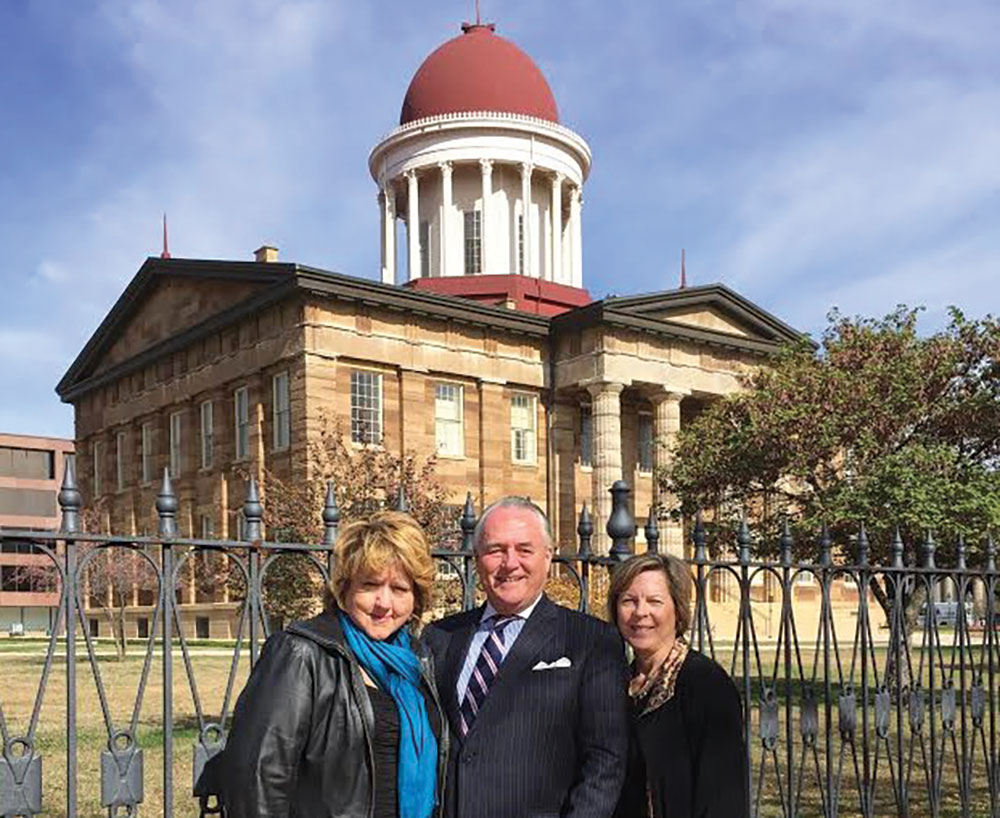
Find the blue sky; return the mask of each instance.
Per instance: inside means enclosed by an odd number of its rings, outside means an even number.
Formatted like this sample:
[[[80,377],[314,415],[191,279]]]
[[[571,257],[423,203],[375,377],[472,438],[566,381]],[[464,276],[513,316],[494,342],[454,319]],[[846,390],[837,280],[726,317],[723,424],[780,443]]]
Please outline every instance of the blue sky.
[[[595,154],[584,206],[584,280],[594,297],[675,287],[681,246],[686,248],[691,283],[722,281],[798,328],[817,332],[834,304],[847,313],[884,314],[899,302],[927,306],[925,327],[939,326],[950,303],[975,317],[996,309],[1000,283],[1000,8],[994,0],[754,0],[726,1],[482,0],[483,15],[537,60],[553,88],[564,122],[586,136]],[[277,244],[282,258],[364,277],[378,275],[378,210],[365,159],[371,146],[395,124],[407,84],[423,58],[471,16],[472,0],[210,0],[2,0],[0,14],[5,46],[0,55],[0,385],[0,431],[72,435],[72,414],[52,388],[146,256],[159,251],[161,213],[167,211],[174,256],[247,259],[262,242]]]

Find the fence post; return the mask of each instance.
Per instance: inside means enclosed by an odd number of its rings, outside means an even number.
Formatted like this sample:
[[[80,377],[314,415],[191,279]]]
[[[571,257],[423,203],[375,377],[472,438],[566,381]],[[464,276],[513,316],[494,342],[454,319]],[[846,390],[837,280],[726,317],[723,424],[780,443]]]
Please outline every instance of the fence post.
[[[635,533],[635,526],[633,518],[628,509],[628,496],[631,492],[629,486],[622,480],[616,480],[608,491],[612,494],[612,511],[606,523],[606,531],[612,542],[610,550],[610,556],[620,562],[628,558],[632,552],[629,544]]]
[[[262,511],[256,479],[251,475],[248,483],[246,496],[242,511],[245,523],[244,529],[245,539],[250,543],[248,551],[249,586],[247,590],[247,603],[249,607],[249,635],[251,658],[251,669],[256,665],[258,654],[258,630],[261,615],[260,558],[261,523]]]
[[[861,675],[862,693],[860,700],[862,708],[863,760],[863,777],[862,802],[866,811],[870,809],[873,792],[871,776],[871,760],[869,736],[869,693],[870,627],[868,606],[870,577],[869,566],[869,544],[865,523],[861,522],[857,538],[859,574],[859,622],[861,653]]]
[[[589,590],[589,580],[591,549],[591,541],[594,528],[585,501],[581,508],[577,529],[579,540],[578,558],[580,562],[581,594],[581,605],[580,610],[588,614],[590,609]]]
[[[786,797],[789,810],[793,814],[797,811],[794,805],[795,789],[795,777],[793,773],[794,755],[794,725],[792,707],[792,674],[793,670],[792,657],[793,644],[791,631],[793,620],[792,601],[793,597],[792,574],[794,538],[791,533],[789,520],[786,514],[782,522],[782,531],[779,541],[783,596],[781,614],[781,632],[783,636],[783,652],[785,684],[786,754],[786,780],[787,790]]]
[[[66,648],[66,687],[67,705],[66,718],[67,740],[67,782],[66,797],[67,815],[73,816],[77,814],[77,738],[76,718],[77,714],[76,673],[76,653],[75,632],[78,614],[76,597],[78,556],[76,543],[72,536],[79,532],[79,515],[83,499],[77,487],[75,471],[75,458],[71,454],[65,458],[63,482],[57,498],[61,511],[60,533],[64,535],[64,563],[63,602],[65,614]]]
[[[402,513],[409,513],[409,506],[408,501],[403,483],[401,482],[398,488],[397,495],[395,499],[393,510]]]
[[[691,536],[694,547],[694,554],[696,565],[696,609],[695,614],[697,651],[704,652],[705,629],[707,615],[706,604],[706,575],[705,564],[707,560],[706,535],[700,510],[696,515],[694,527]]]
[[[644,531],[648,551],[652,553],[658,553],[658,549],[660,536],[658,528],[658,523],[656,515],[655,507],[651,506],[649,510],[648,516]]]
[[[904,557],[904,544],[897,524],[890,547],[892,568],[898,570],[894,575],[894,594],[892,618],[890,622],[890,646],[895,673],[896,728],[897,732],[896,751],[897,769],[905,769],[903,691],[902,675],[903,671],[903,640],[906,634],[904,603],[908,582],[903,572],[905,568]],[[898,800],[897,808],[904,816],[909,815],[907,776],[898,776]]]
[[[819,562],[821,569],[821,619],[823,646],[824,717],[825,769],[826,796],[824,815],[831,818],[836,815],[833,769],[832,691],[830,658],[831,648],[831,628],[830,571],[832,564],[832,541],[827,524],[824,522],[821,530]]]
[[[335,487],[333,480],[328,480],[322,516],[324,526],[323,545],[327,547],[327,573],[328,581],[332,578],[334,563],[334,556],[333,547],[336,542],[340,517],[340,513],[336,503]]]
[[[473,537],[477,521],[474,504],[471,492],[467,492],[467,496],[460,522],[462,535],[463,598],[462,602],[463,610],[471,610],[474,605],[475,596],[474,591],[474,566]]]
[[[173,766],[172,699],[172,617],[175,603],[173,579],[174,561],[172,541],[177,535],[177,517],[178,503],[172,487],[169,469],[164,469],[162,484],[155,502],[158,518],[158,531],[161,542],[162,555],[161,570],[163,661],[162,675],[163,681],[163,768],[164,782],[163,802],[164,818],[173,817]]]
[[[752,702],[750,637],[750,604],[749,571],[751,537],[744,512],[741,516],[741,520],[737,535],[738,553],[740,568],[740,617],[739,628],[743,666],[744,732],[745,767],[744,771],[747,799],[746,815],[750,815],[750,806],[753,790],[752,767],[752,744],[751,716]]]

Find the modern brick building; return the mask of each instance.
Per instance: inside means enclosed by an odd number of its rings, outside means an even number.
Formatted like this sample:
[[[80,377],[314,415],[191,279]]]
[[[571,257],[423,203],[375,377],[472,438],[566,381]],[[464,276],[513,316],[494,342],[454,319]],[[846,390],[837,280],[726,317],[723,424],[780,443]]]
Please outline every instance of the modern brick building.
[[[652,476],[678,430],[705,402],[740,388],[740,377],[798,332],[721,284],[593,301],[584,286],[582,263],[582,190],[592,161],[585,139],[560,124],[549,86],[530,58],[487,26],[475,24],[434,52],[414,75],[398,127],[376,145],[368,164],[379,191],[382,259],[380,282],[279,260],[276,248],[261,247],[252,261],[148,258],[58,385],[59,396],[75,406],[78,475],[87,504],[100,499],[116,532],[153,532],[155,488],[164,467],[169,467],[179,499],[182,535],[237,537],[244,487],[239,472],[270,470],[291,480],[309,477],[308,448],[326,415],[340,420],[352,443],[440,456],[437,471],[458,506],[470,490],[480,507],[505,494],[529,495],[548,510],[562,546],[573,544],[576,515],[586,501],[599,521],[596,549],[608,547],[600,530],[610,508],[609,485],[621,477],[632,485],[638,514],[659,500]],[[665,543],[674,552],[684,548],[680,526],[666,526]],[[406,253],[396,253],[396,218],[407,223]],[[184,603],[211,605],[193,590]],[[406,259],[407,280],[396,267],[399,254]]]
[[[60,520],[57,499],[67,457],[73,455],[74,443],[70,440],[0,433],[0,527],[24,530],[50,531],[58,528]],[[59,599],[56,591],[41,590],[30,566],[51,564],[50,559],[29,543],[5,543],[0,551],[0,632],[45,631],[52,627]]]

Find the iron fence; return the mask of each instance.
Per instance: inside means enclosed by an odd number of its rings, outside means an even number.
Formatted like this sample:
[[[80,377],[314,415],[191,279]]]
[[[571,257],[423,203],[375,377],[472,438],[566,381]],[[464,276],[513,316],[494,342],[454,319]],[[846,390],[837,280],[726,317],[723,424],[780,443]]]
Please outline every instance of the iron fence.
[[[693,527],[690,563],[696,590],[691,643],[724,666],[742,694],[747,755],[744,770],[718,773],[745,776],[754,816],[1000,816],[1000,783],[997,752],[998,654],[996,597],[998,578],[992,541],[986,542],[979,565],[970,568],[964,544],[958,543],[954,567],[936,566],[934,540],[924,542],[920,567],[903,565],[903,542],[895,538],[890,566],[869,565],[867,536],[859,531],[855,564],[835,563],[830,537],[822,537],[816,564],[794,563],[791,535],[781,536],[778,562],[754,560],[750,534],[745,524],[738,531],[736,553],[729,559],[710,559],[705,529],[699,522]],[[81,498],[70,461],[59,497],[62,527],[54,533],[0,529],[0,544],[30,542],[58,576],[58,606],[24,731],[11,729],[7,686],[0,688],[0,816],[78,815],[97,807],[79,803],[78,649],[95,685],[103,732],[100,760],[100,805],[110,815],[137,815],[151,771],[144,769],[143,754],[154,730],[140,719],[157,657],[162,683],[162,739],[153,739],[162,753],[162,815],[220,815],[214,764],[223,748],[236,693],[237,665],[245,651],[252,667],[270,630],[265,582],[278,561],[293,555],[306,560],[324,581],[331,571],[339,516],[331,485],[322,514],[324,534],[319,545],[262,542],[263,511],[255,482],[250,479],[243,509],[244,541],[178,538],[178,503],[166,473],[156,501],[158,536],[125,538],[80,531]],[[114,553],[130,553],[156,580],[152,625],[144,641],[137,691],[125,719],[113,713],[95,640],[87,627],[84,577],[93,562]],[[199,691],[199,664],[182,627],[175,590],[188,563],[204,552],[224,555],[244,587],[220,709],[209,711]],[[612,488],[612,513],[605,524],[612,545],[607,556],[592,553],[593,522],[585,506],[579,513],[577,551],[555,556],[561,575],[576,588],[580,610],[591,609],[596,585],[606,584],[609,570],[632,551],[637,526],[629,510],[627,485],[619,481]],[[43,803],[42,773],[44,757],[37,738],[57,658],[64,660],[65,702],[56,703],[65,719],[65,801]],[[471,543],[477,515],[470,495],[459,522],[462,543],[456,548],[434,550],[434,558],[451,567],[464,609],[475,605],[475,566]],[[191,748],[191,784],[175,781],[175,671],[180,667],[193,706],[196,738]],[[652,512],[643,529],[648,549],[659,549],[658,522]]]

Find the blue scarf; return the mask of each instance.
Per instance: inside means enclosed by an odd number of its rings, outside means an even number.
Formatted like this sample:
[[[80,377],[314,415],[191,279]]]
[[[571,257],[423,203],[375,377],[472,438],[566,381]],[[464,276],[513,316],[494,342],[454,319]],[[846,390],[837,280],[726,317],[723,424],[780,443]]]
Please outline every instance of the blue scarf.
[[[395,701],[400,716],[400,731],[398,761],[398,806],[400,818],[429,818],[434,811],[437,771],[437,741],[432,730],[421,689],[421,665],[411,647],[409,634],[404,626],[387,640],[374,640],[366,634],[343,611],[337,611],[338,617],[350,648],[364,669]]]

